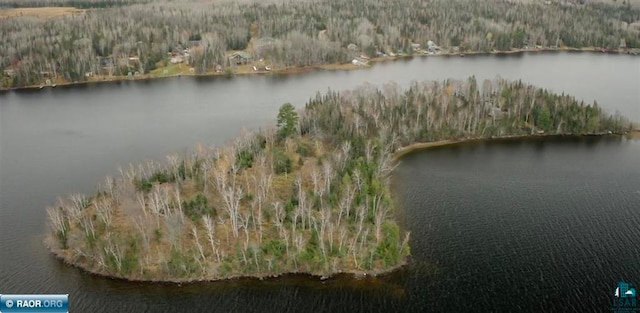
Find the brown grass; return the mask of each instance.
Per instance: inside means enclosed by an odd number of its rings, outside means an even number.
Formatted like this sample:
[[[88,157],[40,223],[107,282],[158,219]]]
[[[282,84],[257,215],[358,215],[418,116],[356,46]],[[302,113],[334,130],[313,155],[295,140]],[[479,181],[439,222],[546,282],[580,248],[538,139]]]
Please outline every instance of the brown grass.
[[[627,133],[627,138],[632,139],[640,140],[640,130],[635,130],[637,131],[630,132],[628,135]]]
[[[33,17],[48,18],[52,18],[70,15],[77,15],[86,13],[84,9],[78,9],[74,7],[39,7],[37,8],[22,8],[8,9],[0,10],[0,18],[21,17]]]
[[[414,151],[435,147],[450,145],[462,142],[462,140],[440,140],[442,141],[426,142],[421,142],[412,144],[405,147],[401,148],[394,153],[394,160],[398,160],[405,155]]]

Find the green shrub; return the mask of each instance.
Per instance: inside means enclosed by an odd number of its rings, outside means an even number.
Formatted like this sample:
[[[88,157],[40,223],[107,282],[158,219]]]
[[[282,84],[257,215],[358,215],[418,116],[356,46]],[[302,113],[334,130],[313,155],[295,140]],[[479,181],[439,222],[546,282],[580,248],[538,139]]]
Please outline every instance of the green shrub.
[[[59,242],[62,249],[67,249],[68,247],[68,230],[61,230],[63,231],[58,231],[56,234]]]
[[[242,169],[251,168],[254,160],[254,153],[248,150],[242,150],[237,154],[236,159],[236,164]]]
[[[384,239],[381,241],[376,249],[376,255],[381,258],[384,264],[387,267],[395,265],[399,262],[401,256],[400,237],[400,232],[398,224],[388,221],[383,224],[383,229]]]
[[[312,266],[316,265],[321,262],[322,258],[319,247],[319,237],[317,232],[314,228],[311,233],[311,237],[305,246],[304,251],[300,255],[300,259],[305,262]]]
[[[274,170],[276,174],[290,173],[292,168],[292,163],[291,159],[287,156],[283,150],[279,149],[275,149],[275,150],[273,154],[273,162]]]
[[[289,201],[285,203],[284,207],[285,215],[285,221],[290,222],[292,222],[292,214],[298,204],[298,199],[294,197],[292,197]]]
[[[166,171],[158,171],[160,172],[155,172],[149,179],[149,181],[153,182],[157,182],[161,184],[164,183],[176,181],[174,176]]]
[[[181,251],[174,246],[170,253],[169,260],[165,264],[165,270],[170,276],[175,277],[185,277],[194,274],[198,272],[199,268],[197,261],[193,256],[194,254],[192,250],[185,251]]]
[[[136,190],[146,192],[144,193],[151,191],[153,185],[151,181],[144,179],[135,179],[134,182],[134,184],[136,188]]]
[[[202,193],[198,193],[187,201],[183,201],[183,208],[184,214],[190,218],[194,221],[200,219],[204,215],[215,216],[215,209],[211,207],[207,206],[207,199]]]
[[[129,244],[122,260],[122,273],[127,274],[131,273],[138,268],[139,262],[139,254],[138,239],[134,237],[129,239]]]
[[[299,154],[304,157],[310,157],[314,156],[314,149],[313,144],[310,143],[306,141],[300,141],[298,145],[296,151]]]
[[[87,246],[92,250],[95,248],[96,244],[97,238],[95,234],[90,232],[86,237],[87,242]]]
[[[161,184],[163,183],[174,182],[176,181],[176,177],[172,174],[167,171],[159,171],[152,174],[148,179],[142,178],[137,178],[133,181],[135,186],[138,191],[149,192],[153,187],[153,183],[157,182]],[[178,175],[182,176],[186,174],[185,172],[184,163],[179,169]]]
[[[56,232],[56,236],[60,245],[61,250],[62,249],[67,249],[68,247],[68,237],[70,228],[70,224],[67,217],[66,218],[66,214],[62,213],[65,215],[62,229]],[[62,210],[62,208],[59,209]]]
[[[261,248],[263,253],[275,256],[276,257],[281,257],[286,251],[286,245],[281,241],[277,239],[273,239],[263,243]]]
[[[156,228],[154,231],[154,240],[158,243],[159,243],[162,237],[162,232],[160,228]]]

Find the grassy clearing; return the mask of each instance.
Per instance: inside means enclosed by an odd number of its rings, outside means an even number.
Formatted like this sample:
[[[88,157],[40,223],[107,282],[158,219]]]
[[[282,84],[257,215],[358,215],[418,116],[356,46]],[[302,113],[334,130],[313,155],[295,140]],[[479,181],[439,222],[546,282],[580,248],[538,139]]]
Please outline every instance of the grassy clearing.
[[[155,77],[170,76],[182,74],[190,74],[190,70],[189,72],[190,67],[189,66],[182,63],[178,63],[180,64],[171,64],[165,67],[161,67],[151,71],[150,74],[151,77]]]
[[[0,10],[0,18],[19,17],[29,17],[52,18],[73,15],[78,15],[86,13],[84,9],[78,9],[74,7],[41,7],[37,8],[22,8],[8,9]]]

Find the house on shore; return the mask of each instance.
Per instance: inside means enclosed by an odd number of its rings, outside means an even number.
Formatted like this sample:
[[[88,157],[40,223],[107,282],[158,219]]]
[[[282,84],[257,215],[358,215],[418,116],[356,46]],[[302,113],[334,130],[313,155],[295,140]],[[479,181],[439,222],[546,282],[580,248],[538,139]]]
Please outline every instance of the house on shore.
[[[432,41],[430,40],[428,41],[427,42],[427,48],[428,52],[433,53],[435,53],[441,49]]]
[[[356,66],[363,66],[367,65],[367,61],[363,59],[359,58],[354,58],[351,63]]]
[[[116,68],[116,63],[114,58],[112,57],[98,57],[98,61],[100,69],[101,70],[94,74],[111,75],[112,75]]]
[[[245,64],[249,63],[252,59],[252,55],[247,52],[241,51],[237,52],[234,52],[229,58],[234,61],[237,65]]]
[[[200,41],[188,41],[189,48],[185,48],[179,44],[172,48],[170,52],[167,53],[167,55],[171,64],[175,64],[182,63],[191,64],[192,61],[191,56],[191,52],[199,47]]]

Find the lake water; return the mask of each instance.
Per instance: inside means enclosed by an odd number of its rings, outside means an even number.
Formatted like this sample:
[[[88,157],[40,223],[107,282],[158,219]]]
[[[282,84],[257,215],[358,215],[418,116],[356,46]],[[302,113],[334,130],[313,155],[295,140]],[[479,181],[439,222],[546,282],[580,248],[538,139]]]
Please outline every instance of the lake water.
[[[380,85],[392,80],[405,87],[412,80],[440,80],[475,75],[479,79],[500,77],[518,79],[556,91],[568,93],[588,102],[597,100],[602,107],[640,121],[640,58],[623,55],[575,53],[547,53],[501,56],[433,57],[376,64],[373,68],[354,71],[320,71],[290,76],[276,75],[197,79],[185,77],[146,82],[125,82],[0,94],[0,293],[70,293],[71,312],[112,312],[114,302],[118,312],[209,312],[212,308],[224,311],[368,311],[599,311],[609,310],[614,286],[621,278],[640,284],[640,212],[640,141],[602,138],[470,144],[412,154],[403,160],[394,177],[407,228],[412,232],[412,266],[381,279],[357,281],[341,278],[321,283],[300,276],[267,281],[238,281],[188,285],[138,284],[96,277],[63,264],[51,256],[41,242],[47,227],[45,207],[55,203],[56,197],[74,192],[92,193],[107,174],[117,174],[117,167],[150,159],[163,160],[167,153],[182,153],[199,145],[223,145],[244,127],[255,128],[272,124],[279,106],[288,101],[299,107],[318,91],[351,89],[366,82]]]
[[[584,312],[605,312],[611,309],[613,294],[619,280],[635,282],[640,281],[640,159],[640,141],[617,138],[546,138],[546,139],[469,143],[411,154],[404,158],[396,173],[397,187],[406,215],[406,225],[413,233],[412,249],[416,269],[412,276],[418,282],[419,290],[426,290],[424,308],[435,311]]]

